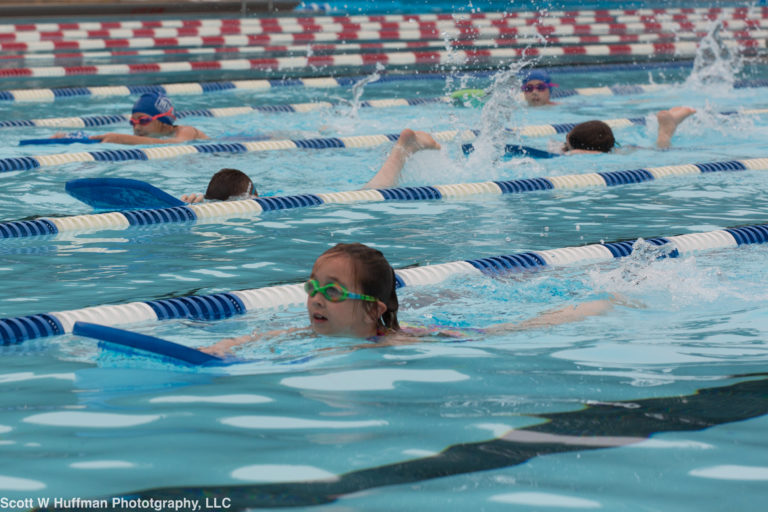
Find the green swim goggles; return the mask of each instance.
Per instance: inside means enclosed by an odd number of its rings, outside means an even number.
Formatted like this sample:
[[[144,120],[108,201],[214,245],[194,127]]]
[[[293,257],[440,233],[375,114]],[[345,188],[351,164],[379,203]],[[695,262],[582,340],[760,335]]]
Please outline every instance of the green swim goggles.
[[[314,297],[317,293],[321,293],[328,301],[336,303],[350,299],[361,300],[371,302],[375,302],[379,300],[372,296],[353,293],[349,292],[344,286],[336,283],[330,283],[320,287],[318,281],[313,278],[304,283],[304,288],[306,292],[310,297]]]

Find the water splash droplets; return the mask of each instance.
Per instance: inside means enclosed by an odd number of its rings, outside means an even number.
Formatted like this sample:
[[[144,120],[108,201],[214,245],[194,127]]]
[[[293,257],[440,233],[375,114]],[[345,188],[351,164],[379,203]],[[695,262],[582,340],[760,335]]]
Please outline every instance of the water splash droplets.
[[[685,85],[690,88],[732,89],[736,77],[743,67],[743,59],[737,51],[732,51],[722,39],[719,33],[723,26],[722,17],[714,21],[707,35],[700,41],[694,62],[694,66],[690,76],[686,80]]]
[[[378,81],[381,77],[380,72],[384,71],[385,67],[380,62],[376,62],[376,70],[371,74],[356,82],[352,87],[352,93],[353,95],[349,112],[347,113],[347,117],[355,119],[359,118],[358,114],[361,102],[360,100],[364,92],[366,86],[371,83]]]
[[[668,309],[677,309],[685,305],[702,301],[710,302],[720,297],[722,288],[718,282],[718,269],[704,269],[699,267],[694,256],[683,259],[669,259],[675,249],[674,244],[655,245],[639,238],[633,246],[632,254],[622,259],[618,268],[607,272],[591,271],[588,276],[594,284],[595,289],[614,293],[625,294]]]

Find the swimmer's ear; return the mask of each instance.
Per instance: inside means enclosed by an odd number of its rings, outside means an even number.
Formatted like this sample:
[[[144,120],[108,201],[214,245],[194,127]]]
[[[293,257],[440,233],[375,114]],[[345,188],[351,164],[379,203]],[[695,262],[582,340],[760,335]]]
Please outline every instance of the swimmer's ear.
[[[374,320],[378,321],[381,317],[387,310],[387,306],[381,300],[377,300],[372,311],[372,315]]]

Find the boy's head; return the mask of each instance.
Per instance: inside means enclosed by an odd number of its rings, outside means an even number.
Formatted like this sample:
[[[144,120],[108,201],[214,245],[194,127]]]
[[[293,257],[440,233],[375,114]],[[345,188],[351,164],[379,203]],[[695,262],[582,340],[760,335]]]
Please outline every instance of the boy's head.
[[[596,120],[592,120],[576,125],[566,136],[565,150],[568,151],[573,149],[604,152],[610,152],[615,144],[615,140],[611,127],[602,121]]]
[[[174,107],[170,99],[166,96],[157,92],[143,94],[135,103],[132,110],[132,114],[130,122],[134,129],[134,133],[138,135],[144,135],[152,133],[156,133],[163,130],[163,125],[172,126],[176,119],[174,112]]]
[[[557,87],[557,84],[552,83],[550,75],[545,70],[531,70],[522,81],[522,89],[527,103],[531,106],[540,106],[550,104],[551,87]]]
[[[235,198],[242,197],[258,196],[256,189],[251,180],[246,174],[239,170],[235,169],[224,168],[214,174],[209,183],[204,197],[208,200],[214,199],[223,201]]]

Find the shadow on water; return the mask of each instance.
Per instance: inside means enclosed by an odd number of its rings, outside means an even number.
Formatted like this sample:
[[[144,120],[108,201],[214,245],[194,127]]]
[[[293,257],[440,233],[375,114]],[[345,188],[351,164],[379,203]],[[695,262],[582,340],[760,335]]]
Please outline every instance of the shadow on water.
[[[333,480],[319,481],[200,487],[158,488],[123,495],[126,504],[133,500],[187,500],[189,507],[178,510],[194,510],[198,499],[230,504],[229,510],[234,512],[253,508],[296,507],[331,503],[342,496],[378,487],[416,483],[430,479],[497,469],[518,465],[538,456],[625,446],[641,442],[654,434],[665,432],[697,431],[724,424],[755,418],[768,413],[768,373],[733,376],[738,378],[761,377],[724,386],[702,389],[691,395],[589,404],[583,410],[539,415],[546,421],[537,425],[510,431],[500,438],[485,441],[452,445],[437,455],[346,473]],[[80,508],[69,506],[66,510],[93,510],[93,507]],[[117,505],[109,510],[130,510]],[[63,510],[55,507],[36,510]]]

